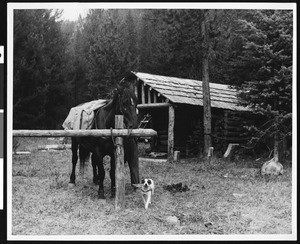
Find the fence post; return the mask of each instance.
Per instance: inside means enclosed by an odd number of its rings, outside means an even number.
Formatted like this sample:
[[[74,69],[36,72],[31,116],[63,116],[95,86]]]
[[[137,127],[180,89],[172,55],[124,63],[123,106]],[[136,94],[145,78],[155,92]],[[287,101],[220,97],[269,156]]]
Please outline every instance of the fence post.
[[[169,107],[169,115],[168,132],[168,161],[172,163],[174,159],[173,156],[174,158],[174,129],[175,115],[175,111],[173,106],[171,104]]]
[[[121,137],[116,137],[115,144],[116,144],[115,151],[115,177],[116,187],[115,204],[115,208],[116,210],[124,208],[125,200],[125,191],[124,162],[124,155],[123,138]],[[123,127],[123,116],[121,115],[116,115],[115,118],[115,129],[122,129]]]

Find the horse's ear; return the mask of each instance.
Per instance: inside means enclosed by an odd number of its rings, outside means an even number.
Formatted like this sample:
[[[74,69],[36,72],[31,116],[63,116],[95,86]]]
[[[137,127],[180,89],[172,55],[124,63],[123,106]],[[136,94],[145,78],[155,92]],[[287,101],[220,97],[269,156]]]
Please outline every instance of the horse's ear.
[[[121,88],[131,89],[132,87],[132,82],[130,80],[129,81],[127,77],[124,78],[117,84],[123,87]]]
[[[116,97],[119,93],[118,88],[116,88],[112,90],[111,92],[111,96],[114,100]]]
[[[125,78],[124,78],[119,82],[122,86],[125,82]]]
[[[117,93],[121,93],[122,89],[122,86],[119,84],[117,84],[116,89],[115,89]]]

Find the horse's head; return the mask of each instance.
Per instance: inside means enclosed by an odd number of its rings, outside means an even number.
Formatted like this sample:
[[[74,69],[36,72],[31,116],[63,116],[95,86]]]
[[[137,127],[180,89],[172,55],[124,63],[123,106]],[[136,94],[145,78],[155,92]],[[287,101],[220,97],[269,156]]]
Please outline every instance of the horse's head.
[[[137,99],[131,87],[123,86],[119,85],[114,91],[114,96],[116,108],[116,114],[119,115],[123,115],[124,121],[124,127],[130,129],[139,127],[138,126],[138,116],[137,103]]]

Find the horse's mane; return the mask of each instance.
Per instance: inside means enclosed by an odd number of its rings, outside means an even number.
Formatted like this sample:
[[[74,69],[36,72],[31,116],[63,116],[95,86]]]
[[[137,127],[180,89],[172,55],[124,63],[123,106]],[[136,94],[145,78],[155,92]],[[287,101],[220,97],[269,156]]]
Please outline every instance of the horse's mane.
[[[129,86],[121,83],[121,85],[118,85],[115,89],[114,88],[110,94],[110,97],[113,101],[119,95],[123,96],[122,97],[123,102],[126,102],[131,100],[129,99],[133,99],[136,104],[138,100],[132,88]]]
[[[137,98],[134,92],[131,88],[127,87],[123,87],[123,98],[124,100],[128,99],[130,99],[128,100],[133,99],[135,103],[137,102]]]
[[[107,109],[109,109],[113,106],[115,106],[116,101],[117,103],[121,94],[122,99],[122,103],[131,103],[131,99],[133,99],[133,101],[136,105],[138,101],[138,100],[133,90],[129,86],[123,85],[119,85],[115,88],[108,94],[106,99],[107,101],[104,107]]]

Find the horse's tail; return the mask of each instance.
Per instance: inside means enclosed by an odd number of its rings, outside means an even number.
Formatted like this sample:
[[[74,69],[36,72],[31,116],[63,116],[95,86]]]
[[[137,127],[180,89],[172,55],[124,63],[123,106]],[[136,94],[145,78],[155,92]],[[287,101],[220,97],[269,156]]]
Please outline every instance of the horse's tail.
[[[88,159],[90,155],[89,151],[86,149],[81,145],[79,145],[79,151],[80,167],[80,174],[84,175],[82,174],[84,174],[84,169],[85,161],[88,160]]]

